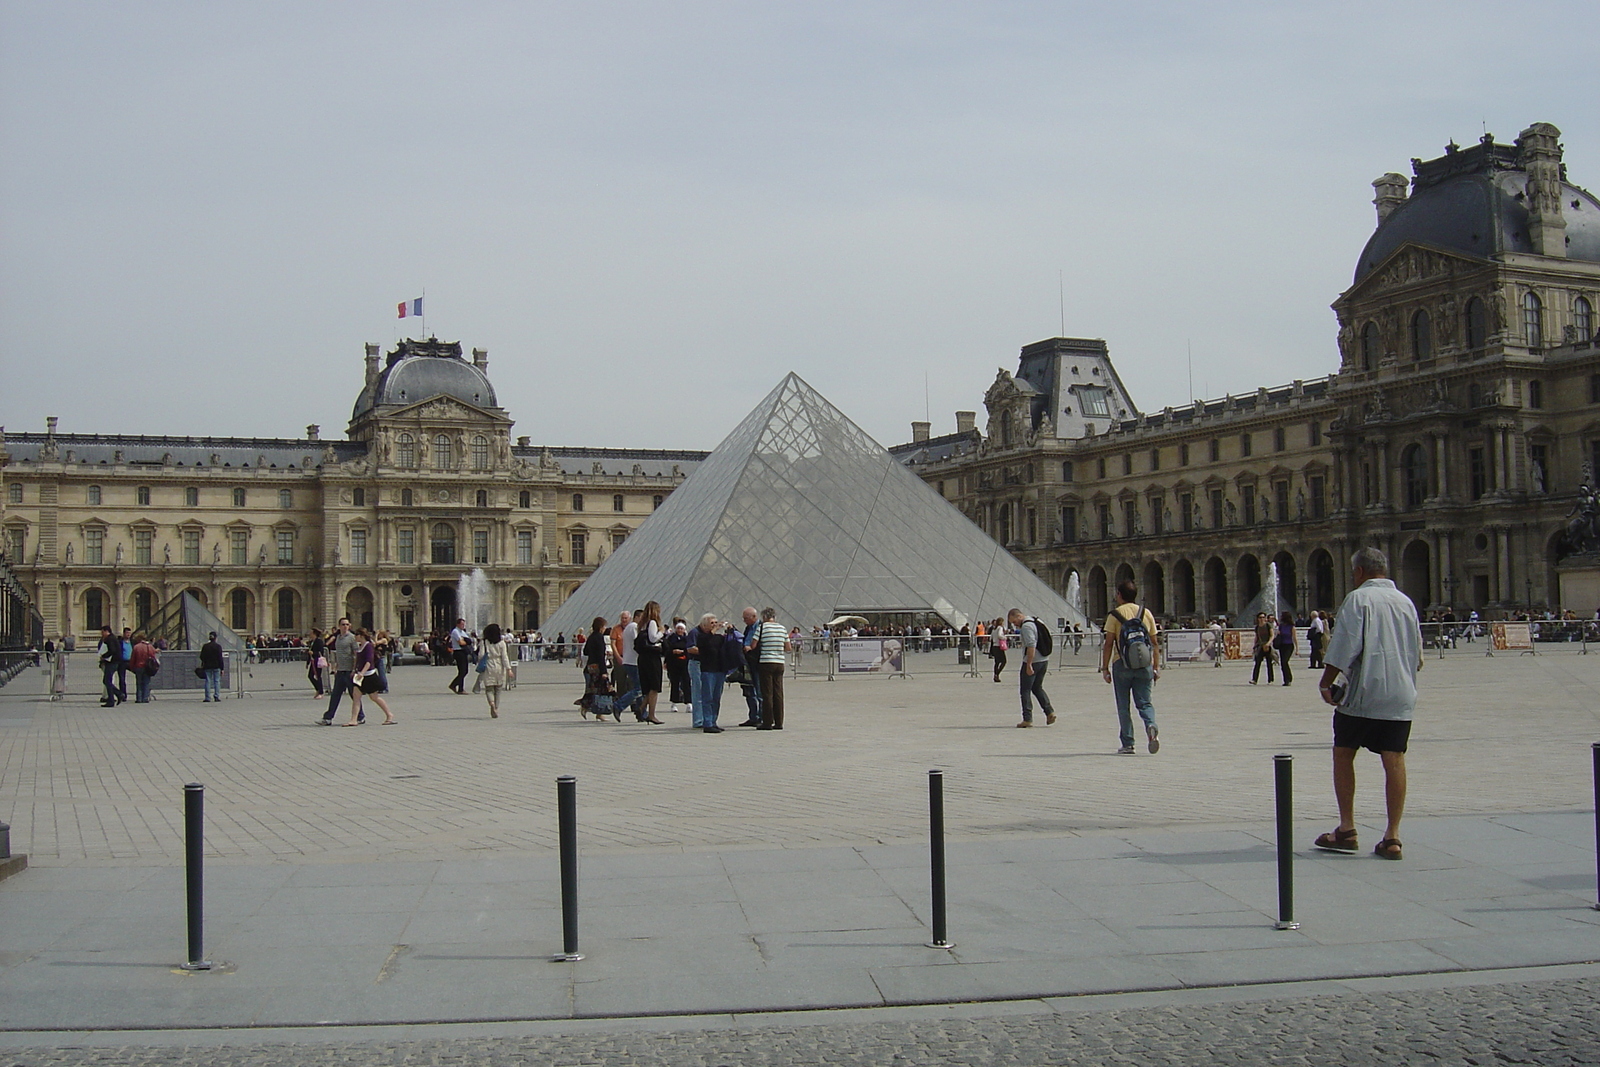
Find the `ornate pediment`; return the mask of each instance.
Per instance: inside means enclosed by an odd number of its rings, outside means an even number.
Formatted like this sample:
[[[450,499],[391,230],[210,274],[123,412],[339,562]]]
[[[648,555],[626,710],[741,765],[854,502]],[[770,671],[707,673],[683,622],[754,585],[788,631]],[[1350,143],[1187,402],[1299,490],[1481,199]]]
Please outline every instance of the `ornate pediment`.
[[[1347,295],[1367,297],[1385,291],[1423,284],[1467,270],[1477,270],[1485,264],[1481,261],[1421,244],[1407,242],[1393,252],[1357,286]]]
[[[402,421],[410,423],[418,421],[441,422],[491,423],[506,426],[510,426],[513,420],[451,397],[437,396],[383,415],[384,422]]]

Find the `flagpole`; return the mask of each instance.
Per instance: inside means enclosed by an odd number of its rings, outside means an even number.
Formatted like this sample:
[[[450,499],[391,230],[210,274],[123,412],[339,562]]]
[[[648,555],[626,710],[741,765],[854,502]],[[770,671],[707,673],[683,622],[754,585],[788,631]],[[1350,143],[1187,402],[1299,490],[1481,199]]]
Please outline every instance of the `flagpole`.
[[[426,316],[426,290],[424,286],[422,289],[422,313],[421,318],[422,332],[425,339],[427,337]]]

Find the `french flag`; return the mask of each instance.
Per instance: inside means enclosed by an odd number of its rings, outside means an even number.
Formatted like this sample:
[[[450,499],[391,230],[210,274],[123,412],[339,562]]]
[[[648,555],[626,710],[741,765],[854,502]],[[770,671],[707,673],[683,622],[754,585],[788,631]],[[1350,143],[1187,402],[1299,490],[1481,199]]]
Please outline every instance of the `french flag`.
[[[420,297],[408,302],[400,302],[398,305],[398,317],[403,319],[409,316],[414,317],[421,317],[423,313],[423,298]]]

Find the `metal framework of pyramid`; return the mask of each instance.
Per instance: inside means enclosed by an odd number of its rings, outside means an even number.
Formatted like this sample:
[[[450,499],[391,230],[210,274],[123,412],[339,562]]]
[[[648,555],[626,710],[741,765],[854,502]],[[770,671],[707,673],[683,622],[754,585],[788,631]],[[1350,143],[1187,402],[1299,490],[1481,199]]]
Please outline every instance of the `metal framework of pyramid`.
[[[784,623],[808,629],[841,613],[914,612],[937,614],[954,626],[995,618],[1016,606],[1047,621],[1086,622],[1080,613],[795,374],[790,373],[627,540],[550,616],[543,627],[548,633],[582,631],[596,615],[610,618],[653,599],[662,604],[664,616],[735,618],[742,606],[773,606]]]

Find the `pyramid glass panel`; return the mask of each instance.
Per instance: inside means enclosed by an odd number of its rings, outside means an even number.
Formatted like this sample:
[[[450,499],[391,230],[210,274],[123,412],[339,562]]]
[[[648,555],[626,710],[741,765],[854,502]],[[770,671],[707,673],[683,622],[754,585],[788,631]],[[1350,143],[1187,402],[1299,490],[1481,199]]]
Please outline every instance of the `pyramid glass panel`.
[[[936,613],[955,626],[998,617],[1014,606],[1050,621],[1086,622],[1067,602],[792,372],[761,402],[674,493],[547,621],[546,630],[564,632],[585,628],[593,616],[612,618],[653,598],[663,604],[663,615],[695,619],[707,610],[729,619],[743,606],[774,606],[783,622],[808,628],[844,611]]]

